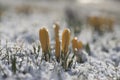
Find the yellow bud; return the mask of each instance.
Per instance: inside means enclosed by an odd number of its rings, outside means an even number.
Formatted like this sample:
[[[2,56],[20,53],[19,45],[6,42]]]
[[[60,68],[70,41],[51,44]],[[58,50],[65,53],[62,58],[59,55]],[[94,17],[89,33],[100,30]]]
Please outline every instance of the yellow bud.
[[[82,42],[80,40],[78,43],[78,49],[81,49],[83,46]]]
[[[58,38],[59,38],[59,25],[56,23],[53,25],[55,34],[55,39]]]
[[[62,51],[64,54],[65,56],[67,54],[70,41],[70,30],[69,29],[65,29],[62,34]]]
[[[47,52],[49,49],[49,36],[48,32],[46,28],[41,28],[39,31],[39,37],[42,49],[43,52]]]
[[[55,50],[55,55],[57,60],[59,61],[60,55],[60,42],[58,38],[56,39]]]
[[[78,42],[77,37],[76,37],[72,39],[72,46],[74,52],[78,47]]]

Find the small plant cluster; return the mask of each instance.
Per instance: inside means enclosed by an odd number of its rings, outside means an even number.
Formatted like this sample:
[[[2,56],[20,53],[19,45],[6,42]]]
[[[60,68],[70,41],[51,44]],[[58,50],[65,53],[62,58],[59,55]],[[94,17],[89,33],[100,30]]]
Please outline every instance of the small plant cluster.
[[[91,26],[97,31],[99,32],[103,32],[108,30],[109,31],[113,31],[113,28],[114,22],[113,18],[109,18],[100,16],[89,16],[87,19],[87,23]]]
[[[5,65],[5,66],[9,66],[9,68],[13,73],[14,74],[18,73],[18,70],[19,72],[21,65],[20,67],[21,63],[18,62],[20,61],[16,60],[22,58],[18,55],[21,54],[23,51],[22,45],[23,47],[22,43],[19,47],[17,44],[15,44],[11,46],[7,45],[11,43],[7,43],[9,42],[7,40],[5,46],[2,46],[1,43],[1,39],[0,42],[0,53],[1,59],[0,57],[1,61],[2,63],[3,61],[4,65],[0,65],[0,70],[3,70],[1,71],[2,73],[2,77],[6,78],[6,77],[10,74],[6,72],[7,70],[7,68],[5,67],[6,68],[2,67]]]
[[[54,44],[55,48],[55,54],[54,54],[56,58],[56,61],[61,64],[64,69],[66,70],[70,68],[71,68],[71,67],[73,63],[73,61],[75,57],[77,51],[82,49],[83,45],[82,42],[77,40],[77,37],[73,38],[72,41],[71,40],[71,33],[69,29],[68,28],[64,29],[64,31],[62,33],[62,40],[60,40],[59,35],[59,29],[60,27],[56,22],[53,27],[54,27],[55,39],[55,46]],[[49,61],[50,63],[51,53],[50,46],[50,42],[48,30],[44,27],[40,29],[39,32],[39,36],[42,49],[43,55],[42,59],[46,60],[44,61]],[[72,43],[72,50],[74,54],[70,54],[71,52],[69,48],[70,43],[71,41]],[[71,57],[69,56],[72,55]]]

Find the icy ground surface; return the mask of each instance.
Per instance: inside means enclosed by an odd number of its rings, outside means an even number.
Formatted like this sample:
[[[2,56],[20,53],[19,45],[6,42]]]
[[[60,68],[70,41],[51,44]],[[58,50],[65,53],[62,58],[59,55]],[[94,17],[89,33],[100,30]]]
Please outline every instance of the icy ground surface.
[[[1,42],[0,47],[0,80],[120,80],[120,33],[120,29],[119,25],[115,25],[115,27],[114,32],[110,33],[106,33],[102,36],[94,35],[92,33],[89,29],[83,29],[79,36],[78,35],[79,40],[82,40],[84,44],[88,42],[90,43],[91,53],[91,55],[86,54],[87,60],[87,62],[80,64],[81,63],[76,63],[76,65],[70,70],[65,72],[60,65],[53,61],[49,63],[44,61],[41,62],[41,58],[42,52],[37,52],[39,43],[38,34],[38,32],[41,26],[45,25],[49,30],[50,35],[52,42],[53,40],[53,31],[52,24],[54,20],[54,17],[52,21],[50,18],[53,14],[50,14],[46,17],[45,15],[39,16],[37,14],[33,14],[29,16],[23,16],[25,15],[19,16],[14,16],[17,14],[11,13],[14,15],[8,15],[4,16],[0,23],[0,38]],[[12,54],[16,54],[17,61],[16,66],[17,64],[17,71],[15,75],[13,73],[11,69],[11,63],[8,64],[8,57],[6,57],[7,54],[12,55]],[[65,23],[59,25],[61,25],[61,30],[65,27]],[[34,53],[33,46],[37,47],[35,52]],[[54,50],[52,53],[54,54]]]

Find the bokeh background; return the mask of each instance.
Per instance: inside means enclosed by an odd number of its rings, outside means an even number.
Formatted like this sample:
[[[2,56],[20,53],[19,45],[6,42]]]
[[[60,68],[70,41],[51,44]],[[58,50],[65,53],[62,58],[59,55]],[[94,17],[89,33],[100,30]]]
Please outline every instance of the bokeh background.
[[[61,30],[66,27],[73,27],[77,26],[86,25],[88,16],[101,16],[113,18],[115,22],[115,25],[119,25],[120,21],[120,8],[119,10],[120,5],[120,1],[118,0],[0,0],[0,35],[1,39],[6,39],[11,41],[22,40],[24,39],[26,42],[31,43],[38,39],[38,31],[40,28],[40,27],[44,26],[48,28],[50,32],[51,40],[53,36],[51,36],[55,33],[53,33],[53,29],[52,27],[55,22],[59,22],[61,29]]]

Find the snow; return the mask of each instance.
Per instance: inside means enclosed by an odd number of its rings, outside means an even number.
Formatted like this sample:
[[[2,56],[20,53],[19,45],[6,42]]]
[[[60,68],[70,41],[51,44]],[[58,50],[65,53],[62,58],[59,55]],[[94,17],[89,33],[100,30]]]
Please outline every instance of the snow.
[[[95,34],[89,29],[84,28],[78,36],[78,39],[82,41],[84,44],[89,43],[92,55],[88,55],[86,51],[84,49],[82,50],[84,59],[87,60],[83,63],[81,63],[75,62],[73,67],[70,70],[66,71],[62,68],[62,66],[53,60],[50,62],[42,61],[41,60],[42,52],[41,48],[39,52],[37,52],[39,43],[39,37],[38,32],[41,27],[44,26],[49,30],[50,39],[51,41],[51,45],[55,44],[54,43],[54,37],[53,26],[52,28],[53,23],[59,19],[60,24],[61,28],[60,31],[60,35],[61,37],[61,33],[66,26],[66,23],[58,13],[54,12],[47,14],[49,13],[35,13],[28,15],[18,14],[14,12],[11,12],[7,13],[6,11],[5,15],[2,16],[2,20],[0,22],[0,80],[119,80],[120,78],[120,30],[120,25],[115,25],[114,32],[108,32],[101,36]],[[16,74],[14,74],[11,68],[11,60],[5,55],[9,55],[10,56],[15,54],[16,56],[16,64],[17,69]],[[36,53],[34,53],[33,45],[34,46],[36,47]],[[55,56],[53,54],[54,54],[54,50],[53,49],[52,54],[54,59]],[[92,40],[96,39],[96,41]],[[8,65],[8,61],[10,62]]]

